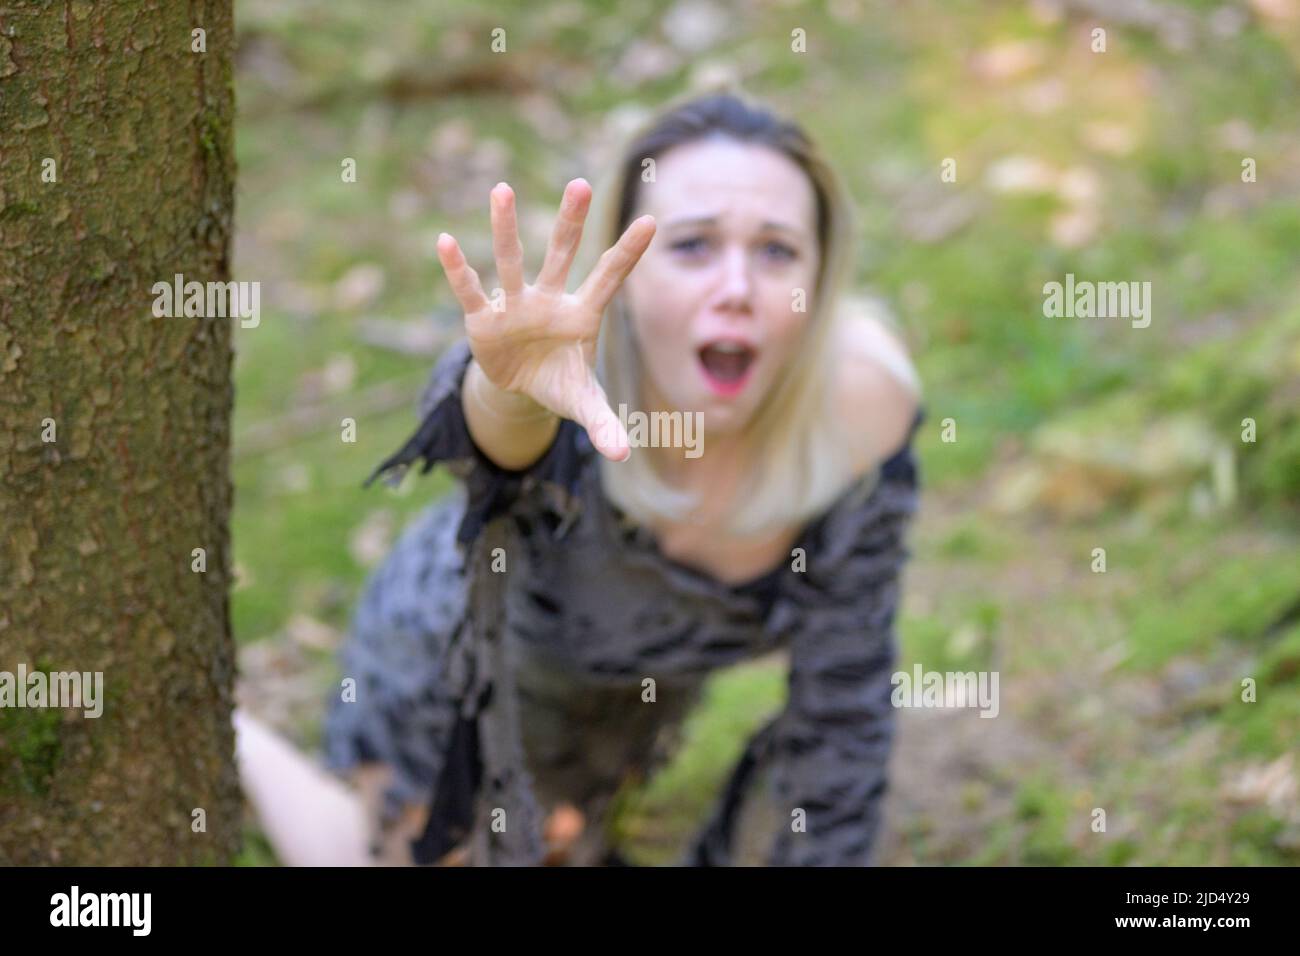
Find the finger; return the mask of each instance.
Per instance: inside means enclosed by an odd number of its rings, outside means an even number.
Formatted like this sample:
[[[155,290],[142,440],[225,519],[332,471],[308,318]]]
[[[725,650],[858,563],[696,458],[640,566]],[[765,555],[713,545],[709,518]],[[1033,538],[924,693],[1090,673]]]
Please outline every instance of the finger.
[[[498,276],[506,294],[511,295],[521,292],[523,287],[523,255],[518,231],[514,191],[502,181],[490,193],[491,224],[493,236],[493,246]]]
[[[468,264],[458,243],[449,233],[440,233],[437,245],[438,256],[454,293],[467,315],[483,310],[490,304],[483,290],[478,275]]]
[[[568,274],[574,260],[581,238],[592,195],[591,186],[583,179],[579,178],[572,181],[567,185],[542,268],[535,283],[542,288],[563,292]]]
[[[625,460],[630,456],[630,443],[623,423],[613,412],[603,391],[597,386],[586,392],[578,402],[571,417],[586,430],[594,448],[601,454],[617,463]]]
[[[655,233],[656,225],[652,216],[645,215],[632,222],[627,228],[616,244],[604,253],[593,270],[575,294],[586,301],[598,311],[603,312],[625,279],[644,253]]]

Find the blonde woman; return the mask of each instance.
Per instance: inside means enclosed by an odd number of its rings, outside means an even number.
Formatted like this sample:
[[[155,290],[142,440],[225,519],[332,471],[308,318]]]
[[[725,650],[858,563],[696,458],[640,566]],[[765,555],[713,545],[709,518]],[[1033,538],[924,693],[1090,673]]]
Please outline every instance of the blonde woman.
[[[603,198],[605,253],[580,283],[570,276],[594,194],[581,178],[568,183],[540,271],[529,282],[516,224],[515,195],[503,182],[489,194],[498,297],[494,302],[451,235],[440,236],[438,257],[465,315],[466,337],[438,361],[415,436],[379,470],[396,478],[410,462],[445,463],[463,480],[463,492],[433,507],[405,533],[367,587],[342,663],[357,685],[356,700],[333,700],[326,726],[327,763],[359,784],[360,798],[310,765],[248,716],[239,714],[241,766],[264,827],[286,862],[443,863],[461,861],[484,808],[480,726],[464,693],[466,594],[470,548],[493,518],[509,518],[520,546],[507,559],[504,611],[527,775],[545,819],[550,863],[618,863],[606,833],[612,800],[663,762],[710,672],[782,648],[790,653],[788,704],[752,738],[680,864],[862,865],[874,860],[893,731],[894,619],[918,481],[910,443],[922,416],[918,381],[903,346],[880,320],[841,301],[852,236],[849,203],[830,167],[798,126],[739,96],[722,92],[669,107],[630,142]],[[632,443],[628,413],[690,415],[702,425],[702,445]]]

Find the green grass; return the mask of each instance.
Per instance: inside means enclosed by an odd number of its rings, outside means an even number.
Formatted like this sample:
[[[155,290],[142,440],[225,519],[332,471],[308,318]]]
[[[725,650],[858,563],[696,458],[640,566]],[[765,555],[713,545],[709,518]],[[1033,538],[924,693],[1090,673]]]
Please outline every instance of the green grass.
[[[1149,582],[1144,593],[1125,603],[1131,644],[1134,652],[1127,666],[1144,671],[1157,666],[1179,653],[1212,651],[1221,641],[1257,642],[1288,605],[1296,600],[1296,585],[1300,578],[1300,551],[1241,555],[1226,561],[1211,552],[1186,554],[1169,563],[1169,577],[1163,582]]]
[[[726,782],[750,735],[783,706],[786,694],[784,668],[766,664],[750,664],[732,668],[709,681],[701,707],[686,721],[681,748],[675,759],[651,779],[630,801],[617,822],[616,837],[629,843],[629,857],[646,865],[667,864],[677,857],[676,845],[690,837],[713,808],[713,801]]]

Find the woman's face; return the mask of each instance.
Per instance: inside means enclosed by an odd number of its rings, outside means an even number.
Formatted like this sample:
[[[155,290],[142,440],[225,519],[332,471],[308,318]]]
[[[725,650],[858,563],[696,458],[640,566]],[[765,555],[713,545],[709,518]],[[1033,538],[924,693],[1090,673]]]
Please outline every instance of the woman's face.
[[[794,162],[772,148],[717,137],[673,147],[656,160],[655,183],[641,183],[636,215],[653,214],[657,225],[656,236],[624,284],[645,372],[646,392],[640,398],[651,407],[703,412],[705,427],[717,434],[736,433],[745,425],[796,350],[811,314],[818,262],[815,195],[810,180]]]

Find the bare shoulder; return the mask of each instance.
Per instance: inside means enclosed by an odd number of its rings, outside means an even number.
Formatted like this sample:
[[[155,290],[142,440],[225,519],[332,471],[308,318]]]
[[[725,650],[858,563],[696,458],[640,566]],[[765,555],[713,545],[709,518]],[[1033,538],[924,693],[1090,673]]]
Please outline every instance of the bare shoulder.
[[[863,471],[876,466],[899,449],[908,435],[921,400],[920,382],[905,345],[885,321],[865,310],[851,309],[839,325],[839,377],[837,392],[845,420],[855,425],[853,433],[862,437],[862,442],[855,450],[860,456],[858,468]]]

